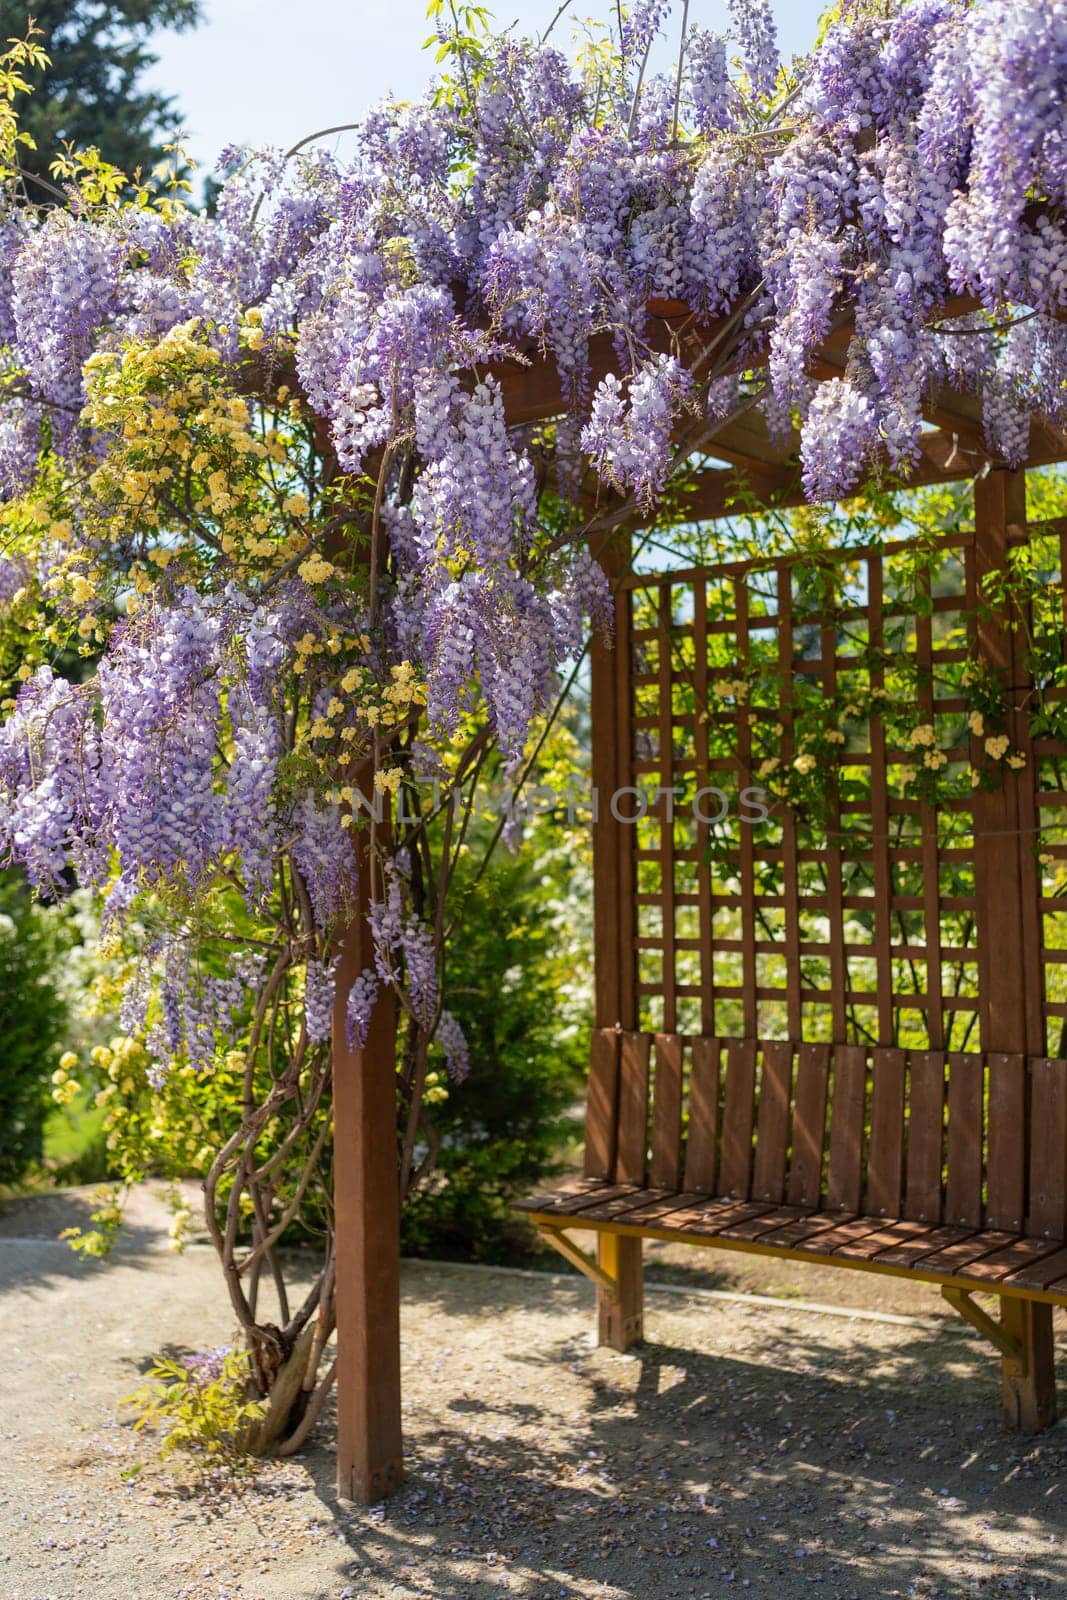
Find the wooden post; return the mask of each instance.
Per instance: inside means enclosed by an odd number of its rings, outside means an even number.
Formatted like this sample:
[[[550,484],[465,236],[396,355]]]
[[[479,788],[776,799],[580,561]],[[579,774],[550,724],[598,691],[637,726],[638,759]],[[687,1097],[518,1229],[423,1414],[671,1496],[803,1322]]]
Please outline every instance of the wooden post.
[[[591,768],[595,797],[593,829],[594,899],[595,1027],[632,1030],[636,1025],[635,889],[632,828],[617,820],[611,804],[617,789],[630,783],[630,596],[617,585],[629,567],[629,539],[622,532],[605,542],[597,556],[616,595],[614,641],[593,637],[590,658]],[[622,1351],[642,1336],[641,1317],[643,1282],[641,1241],[598,1233],[598,1262],[618,1285],[616,1297],[597,1289],[599,1342]]]
[[[1003,1394],[1006,1423],[1010,1428],[1027,1433],[1037,1433],[1051,1425],[1057,1418],[1052,1311],[1051,1305],[1005,1296],[1001,1296],[1001,1324],[1005,1332],[1020,1344],[1022,1353],[1019,1359],[1007,1356],[1002,1358]]]
[[[1036,779],[1030,763],[1018,773],[1005,769],[997,789],[976,793],[973,804],[981,1046],[984,1052],[1031,1057],[1045,1054],[1041,1012],[1041,977],[1034,833],[1029,831],[1034,821],[1033,791]],[[1052,1306],[1002,1296],[1002,1320],[1005,1331],[1022,1345],[1022,1358],[1002,1357],[1005,1421],[1010,1428],[1031,1432],[1049,1425],[1056,1417]],[[997,469],[975,484],[975,567],[979,606],[989,605],[981,587],[985,574],[1005,570],[1010,546],[1026,535],[1026,472]],[[993,615],[979,618],[979,655],[994,667],[1006,689],[1009,703],[1008,731],[1014,745],[1028,752],[1027,712],[1019,706],[1026,690],[1022,660],[1023,642],[1009,627],[1009,618]],[[1026,1103],[1021,1136],[1025,1141]]]
[[[643,1338],[643,1294],[642,1239],[601,1232],[598,1236],[598,1261],[600,1266],[614,1278],[618,1291],[614,1296],[598,1288],[598,1344],[623,1352]]]
[[[346,1002],[353,981],[374,962],[368,915],[371,893],[371,863],[368,829],[355,835],[359,882],[356,914],[341,942],[333,1020],[333,1076],[338,1420],[337,1485],[340,1498],[368,1505],[394,1491],[402,1480],[401,1392],[399,1306],[399,1197],[396,1068],[396,1009],[393,991],[383,990],[375,1006],[364,1047],[349,1048],[346,1037]]]

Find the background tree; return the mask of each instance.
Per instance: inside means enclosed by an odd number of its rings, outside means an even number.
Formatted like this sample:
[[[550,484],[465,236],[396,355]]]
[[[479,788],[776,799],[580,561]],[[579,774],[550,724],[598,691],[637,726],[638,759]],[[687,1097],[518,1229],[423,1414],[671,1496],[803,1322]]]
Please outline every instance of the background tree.
[[[52,64],[25,74],[35,89],[20,115],[21,127],[33,137],[37,150],[23,149],[19,157],[35,202],[45,195],[33,178],[48,180],[48,167],[60,146],[68,142],[81,149],[93,146],[126,173],[150,168],[162,158],[164,144],[180,122],[175,100],[143,86],[143,75],[158,59],[147,46],[148,37],[159,28],[188,29],[203,18],[199,0],[54,0],[27,5],[26,0],[0,0],[0,38],[24,37],[31,18]]]

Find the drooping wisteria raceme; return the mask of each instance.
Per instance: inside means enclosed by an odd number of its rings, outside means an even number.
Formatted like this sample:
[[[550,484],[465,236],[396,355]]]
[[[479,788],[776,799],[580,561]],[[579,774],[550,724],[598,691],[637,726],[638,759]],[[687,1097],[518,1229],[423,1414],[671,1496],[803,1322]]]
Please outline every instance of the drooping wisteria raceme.
[[[406,1017],[400,1082],[412,1144],[425,1130],[419,1096],[431,1047],[461,1074],[467,1054],[441,972],[443,906],[464,827],[426,802],[423,779],[467,794],[492,747],[515,774],[567,661],[607,616],[607,590],[586,535],[598,483],[645,513],[731,416],[760,409],[773,436],[795,432],[809,498],[844,497],[875,470],[906,473],[916,457],[926,402],[945,385],[980,393],[989,444],[1010,464],[1024,457],[1032,411],[1067,420],[1064,80],[1067,75],[1067,7],[1062,0],[851,0],[808,60],[780,64],[768,0],[731,0],[729,35],[687,24],[677,74],[654,71],[657,37],[679,22],[667,0],[642,0],[621,14],[621,34],[572,65],[550,41],[461,36],[436,13],[448,78],[420,102],[375,107],[352,132],[344,161],[312,143],[294,153],[226,151],[216,213],[197,213],[166,183],[135,195],[107,181],[97,157],[65,161],[68,208],[26,206],[8,149],[8,202],[0,223],[0,487],[5,497],[0,604],[34,610],[37,631],[0,728],[0,841],[43,893],[58,894],[76,876],[100,891],[108,937],[125,942],[125,1016],[158,1089],[176,1073],[243,1061],[245,1122],[207,1171],[210,1228],[224,1253],[250,1217],[253,1279],[291,1212],[270,1185],[323,1152],[337,951],[359,889],[352,834],[368,830],[375,955],[339,1002],[351,1043],[364,1041],[377,997],[392,988]],[[274,1373],[249,1295],[229,1279],[264,1389]],[[689,309],[699,336],[696,360],[664,347],[660,317]],[[511,407],[531,364],[555,386],[532,420]],[[394,848],[370,817],[383,794],[406,801]],[[275,1356],[288,1359],[315,1306],[290,1317]],[[847,327],[830,379],[816,352]]]

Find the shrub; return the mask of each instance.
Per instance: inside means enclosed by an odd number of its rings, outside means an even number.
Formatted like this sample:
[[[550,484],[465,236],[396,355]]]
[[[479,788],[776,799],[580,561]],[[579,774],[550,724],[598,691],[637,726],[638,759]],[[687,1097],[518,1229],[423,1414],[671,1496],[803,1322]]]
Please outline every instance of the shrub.
[[[536,1185],[554,1165],[578,1126],[573,1110],[580,1096],[587,1044],[588,998],[586,994],[588,910],[584,903],[584,872],[576,885],[571,845],[548,848],[541,828],[533,841],[516,855],[499,858],[465,900],[448,951],[449,1003],[464,1029],[470,1049],[471,1074],[459,1084],[447,1083],[442,1071],[428,1094],[440,1148],[428,1182],[409,1196],[402,1219],[403,1245],[407,1253],[491,1260],[511,1259],[532,1243],[528,1228],[508,1209],[512,1199]]]
[[[42,1161],[45,1124],[53,1108],[51,1073],[62,1071],[58,1065],[65,1042],[69,1011],[59,981],[58,964],[69,950],[73,937],[69,922],[32,903],[26,889],[14,875],[0,876],[0,1036],[3,1040],[3,1060],[0,1069],[0,1184],[16,1184]]]

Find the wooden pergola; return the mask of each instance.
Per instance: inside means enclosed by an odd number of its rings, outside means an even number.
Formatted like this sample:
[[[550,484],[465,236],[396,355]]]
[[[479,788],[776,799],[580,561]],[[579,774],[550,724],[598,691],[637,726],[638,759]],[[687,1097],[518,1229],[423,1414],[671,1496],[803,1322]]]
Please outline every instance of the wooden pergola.
[[[344,998],[353,979],[373,960],[367,916],[368,870],[360,873],[362,902],[342,948],[333,1048],[336,1232],[338,1491],[343,1497],[369,1503],[393,1491],[402,1479],[399,1311],[399,1202],[396,1158],[395,1009],[387,993],[378,1001],[365,1047],[351,1050],[345,1041]],[[715,977],[719,949],[702,837],[685,853],[666,829],[652,850],[602,805],[594,829],[595,1029],[712,1031],[724,987]],[[709,778],[707,739],[694,719],[672,711],[670,658],[661,644],[650,672],[642,644],[670,632],[679,613],[707,667],[703,571],[630,574],[624,533],[645,519],[616,497],[602,496],[590,513],[591,538],[616,590],[616,645],[593,641],[591,659],[593,785],[603,795],[637,783],[648,771],[674,782],[677,738],[688,734],[695,777]],[[1038,788],[1036,758],[992,790],[976,792],[970,807],[979,1049],[1035,1057],[1047,1052],[1050,1017],[1067,1019],[1067,1006],[1046,996],[1045,971],[1056,956],[1044,942],[1041,880],[1032,845],[1042,805],[1059,803]],[[930,397],[918,460],[907,487],[975,480],[975,527],[954,544],[959,591],[954,603],[971,617],[978,649],[1010,690],[1014,740],[1031,750],[1019,643],[1001,619],[976,618],[975,601],[988,574],[1003,569],[1012,543],[1026,538],[1025,473],[999,461],[986,444],[978,398],[948,390]],[[782,879],[777,912],[785,978],[771,985],[760,975],[767,930],[756,926],[755,846],[750,837],[736,865],[742,880],[729,952],[739,972],[727,998],[739,1008],[746,1037],[757,1037],[764,1005],[779,1006],[787,1038],[801,1043],[813,1000],[800,981],[804,936],[797,893],[795,832],[787,818],[775,858]],[[776,446],[754,408],[693,442],[692,461],[703,463],[673,513],[680,524],[729,516],[741,474],[750,505],[797,506],[803,502],[796,438]],[[825,1037],[845,1044],[850,1004],[867,1006],[879,1045],[893,1045],[900,1002],[893,983],[894,944],[881,922],[870,955],[874,979],[861,995],[850,990],[840,850],[826,850],[829,986]],[[925,985],[924,1011],[933,1048],[954,1003],[942,980],[936,817],[917,806],[912,843],[926,879],[912,909],[926,920],[921,952]],[[497,368],[509,421],[526,424],[558,416],[565,410],[556,365],[532,347],[524,361]],[[699,370],[728,324],[700,319],[677,303],[652,302],[649,342]],[[741,563],[731,637],[742,656],[753,626],[779,629],[786,669],[790,665],[789,573],[778,564],[778,605],[761,618],[750,615]],[[844,314],[810,365],[814,378],[842,376],[854,325]],[[1027,465],[1067,461],[1067,435],[1034,417]],[[884,625],[881,553],[868,550],[864,625],[873,639]],[[892,901],[894,860],[889,846],[874,846],[874,905]],[[871,796],[875,838],[884,837],[888,806],[884,769],[872,757]],[[599,333],[590,343],[593,382],[616,365],[611,336]],[[825,618],[817,669],[831,682],[838,667],[832,620]],[[692,911],[692,937],[675,937],[677,904]],[[642,932],[641,906],[658,907],[659,937]],[[960,298],[943,308],[942,321],[972,313],[976,303]],[[930,660],[931,636],[918,627],[916,648]],[[640,964],[651,945],[658,965],[650,978]],[[654,708],[635,697],[635,684],[651,693]],[[673,597],[684,587],[690,596],[677,614]],[[693,881],[679,891],[678,861]]]

